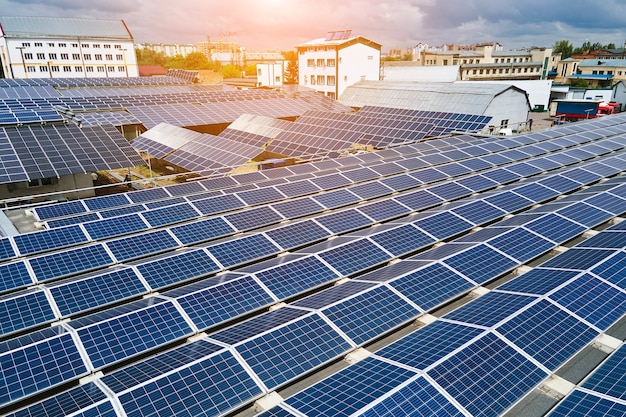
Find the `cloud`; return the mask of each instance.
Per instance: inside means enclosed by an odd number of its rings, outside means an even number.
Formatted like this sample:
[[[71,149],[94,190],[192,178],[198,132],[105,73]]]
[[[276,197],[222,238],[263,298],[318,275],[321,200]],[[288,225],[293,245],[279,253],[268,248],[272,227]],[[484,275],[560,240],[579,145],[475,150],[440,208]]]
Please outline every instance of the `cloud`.
[[[231,40],[250,50],[291,50],[297,45],[315,38],[324,37],[327,31],[347,29],[383,45],[384,51],[394,48],[407,49],[422,41],[435,46],[450,43],[498,42],[508,49],[530,46],[552,46],[556,41],[567,39],[576,47],[586,40],[593,42],[622,44],[626,38],[626,3],[622,0],[606,0],[582,7],[573,6],[571,0],[527,0],[523,2],[515,0],[344,0],[340,2],[333,0],[150,0],[109,0],[101,2],[78,0],[0,0],[0,10],[11,15],[47,16],[125,20],[137,43],[193,43],[211,38]]]

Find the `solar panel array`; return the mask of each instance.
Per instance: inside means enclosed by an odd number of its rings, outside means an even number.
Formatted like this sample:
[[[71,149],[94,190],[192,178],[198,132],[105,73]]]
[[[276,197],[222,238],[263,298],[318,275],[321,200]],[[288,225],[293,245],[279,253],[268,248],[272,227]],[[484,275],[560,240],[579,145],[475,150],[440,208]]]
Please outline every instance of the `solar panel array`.
[[[624,223],[602,228],[626,212],[626,186],[622,174],[626,161],[626,117],[619,115],[509,138],[450,138],[416,143],[372,154],[45,206],[33,210],[41,221],[66,223],[43,231],[0,239],[1,309],[7,312],[0,342],[0,407],[17,415],[200,415],[222,415],[246,408],[269,393],[281,390],[365,347],[367,356],[284,398],[278,405],[260,415],[500,415],[537,389],[581,350],[610,338],[626,310]],[[591,397],[601,407],[620,410],[624,385],[610,386],[621,366],[619,351],[554,408],[586,406]],[[403,332],[381,347],[374,344],[418,319],[427,324],[410,333]],[[449,305],[471,293],[471,301]],[[82,216],[97,215],[98,220],[80,220]]]
[[[0,184],[46,178],[59,178],[66,175],[94,172],[100,170],[139,166],[144,164],[143,160],[114,127],[109,125],[80,128],[73,125],[51,125],[47,126],[25,126],[0,128],[0,142],[2,167],[0,169]]]

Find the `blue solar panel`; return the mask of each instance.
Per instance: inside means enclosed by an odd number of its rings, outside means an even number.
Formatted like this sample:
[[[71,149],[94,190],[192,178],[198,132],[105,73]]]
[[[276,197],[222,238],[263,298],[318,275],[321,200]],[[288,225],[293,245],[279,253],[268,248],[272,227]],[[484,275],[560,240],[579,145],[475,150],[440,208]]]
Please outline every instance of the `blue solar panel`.
[[[510,191],[506,191],[486,198],[484,200],[500,208],[509,213],[512,213],[521,209],[529,207],[533,204],[533,202]]]
[[[337,190],[323,193],[318,195],[313,196],[312,198],[327,208],[332,209],[359,202],[361,199],[357,196],[345,189],[340,189],[342,190]]]
[[[440,240],[452,237],[462,232],[470,230],[473,226],[472,224],[449,212],[442,212],[416,221],[413,223],[421,229],[429,233]]]
[[[118,261],[123,261],[148,255],[179,247],[181,245],[165,230],[154,230],[156,231],[147,232],[109,241],[104,243]]]
[[[0,236],[0,260],[4,260],[9,259],[15,256],[16,256],[16,254],[11,244],[11,242],[9,238],[1,238]]]
[[[115,417],[116,414],[111,403],[107,398],[103,391],[98,388],[93,382],[90,382],[59,394],[9,415],[11,417],[32,417],[36,416],[47,417],[64,416],[73,415],[83,417],[89,417],[91,412],[98,416],[107,417]],[[72,414],[79,412],[83,414]]]
[[[146,223],[139,214],[132,214],[121,217],[116,217],[83,224],[90,237],[95,240],[133,233],[139,231],[144,230],[148,227]]]
[[[322,285],[327,284],[339,278],[337,274],[329,268],[316,257],[306,257],[295,261],[283,264],[267,270],[255,273],[255,276],[280,300],[288,298]]]
[[[488,334],[433,368],[427,373],[457,401],[474,416],[483,416],[498,415],[517,401],[547,376],[547,374],[503,341],[492,334]]]
[[[316,314],[309,314],[289,323],[275,327],[271,331],[262,333],[235,346],[241,356],[269,389],[273,389],[286,383],[347,352],[351,347],[349,343],[338,334],[335,330]],[[282,340],[290,340],[289,344],[281,343]],[[279,310],[267,314],[271,315]]]
[[[162,188],[150,188],[142,190],[134,191],[126,194],[133,203],[142,203],[147,201],[158,200],[170,197],[165,188],[161,187]]]
[[[481,175],[473,175],[468,177],[467,177],[456,180],[457,183],[469,189],[474,192],[484,191],[498,186],[498,183],[487,178]]]
[[[248,373],[230,351],[222,351],[197,361],[181,366],[173,372],[167,373],[144,383],[138,384],[126,391],[119,393],[119,400],[127,415],[132,416],[138,415],[171,416],[223,415],[238,408],[262,394],[261,390]],[[189,387],[183,390],[179,387]]]
[[[390,260],[392,256],[381,249],[371,241],[366,239],[360,239],[341,246],[336,247],[320,253],[319,256],[343,275],[349,275],[356,272],[361,271]]]
[[[71,217],[62,218],[54,220],[50,220],[46,222],[47,228],[55,228],[77,224],[102,219],[98,213],[90,213],[79,215],[75,215]]]
[[[304,298],[299,299],[290,304],[291,305],[316,310],[324,308],[355,295],[368,290],[377,285],[376,283],[351,280],[340,283],[342,285],[334,285],[312,294]]]
[[[475,286],[457,273],[440,264],[434,264],[401,277],[390,282],[390,285],[426,312],[462,294]]]
[[[521,228],[518,228],[497,237],[488,241],[489,245],[514,258],[523,263],[524,263],[538,256],[547,252],[557,246],[553,243],[535,234]]]
[[[391,290],[384,286],[379,286],[324,309],[322,313],[344,332],[358,346],[366,343],[418,316],[421,312]]]
[[[551,298],[569,310],[601,329],[605,330],[615,322],[618,318],[622,316],[626,308],[626,293],[616,288],[593,277],[589,274],[585,274],[558,290],[549,297]]]
[[[561,174],[562,176],[580,183],[585,184],[590,184],[603,178],[601,175],[579,168],[575,168]]]
[[[585,270],[594,266],[615,253],[614,250],[603,249],[577,248],[571,248],[542,264],[543,267],[554,268],[560,268],[572,270]]]
[[[0,297],[0,316],[2,319],[0,322],[0,336],[5,336],[9,334],[49,322],[56,319],[56,317],[48,300],[45,294],[42,290],[27,290],[2,297]]]
[[[131,205],[125,206],[118,208],[109,209],[100,211],[97,213],[103,218],[108,218],[128,215],[129,214],[142,212],[146,210],[146,207],[142,204]]]
[[[456,199],[470,195],[472,191],[454,182],[448,182],[440,185],[436,185],[428,187],[428,191],[447,201]]]
[[[514,188],[514,192],[537,203],[545,201],[560,195],[560,193],[556,191],[536,183],[531,183],[526,185]]]
[[[331,236],[330,232],[323,228],[312,220],[307,220],[266,231],[266,235],[279,245],[282,248],[286,250],[293,249]]]
[[[102,244],[84,246],[74,249],[64,251],[56,252],[46,255],[30,258],[28,261],[36,278],[39,282],[70,275],[75,273],[88,271],[100,267],[113,264],[113,260]]]
[[[376,181],[357,185],[348,189],[359,197],[364,200],[368,200],[387,195],[391,194],[393,190],[379,182]]]
[[[314,220],[335,234],[357,229],[372,224],[373,220],[370,219],[354,209],[344,210],[345,211],[336,212],[316,217]]]
[[[236,265],[240,265],[251,261],[266,257],[270,255],[279,253],[280,249],[262,234],[253,234],[210,246],[209,250],[212,254],[224,268],[229,268]]]
[[[451,211],[475,224],[481,224],[486,223],[502,217],[507,213],[483,201],[478,200],[467,204],[463,205],[453,209]]]
[[[554,370],[569,359],[581,349],[598,336],[599,332],[574,317],[546,300],[542,300],[498,327],[497,331],[529,354],[549,369]]]
[[[239,192],[237,194],[246,204],[251,205],[255,205],[259,204],[268,203],[281,200],[286,197],[278,191],[272,187],[263,187],[265,188],[245,191]]]
[[[473,171],[472,169],[466,166],[459,163],[451,163],[447,164],[441,165],[437,167],[438,170],[444,173],[449,177],[457,177],[469,173]],[[458,151],[449,151],[452,152],[460,152]]]
[[[548,415],[550,417],[589,417],[622,416],[626,415],[626,404],[618,403],[610,399],[598,396],[591,393],[581,391],[577,389],[563,399]]]
[[[605,210],[612,214],[616,215],[620,215],[626,212],[626,200],[622,198],[619,198],[607,193],[603,193],[594,196],[585,200],[585,203],[598,208]]]
[[[532,176],[542,172],[542,170],[527,163],[523,162],[511,165],[507,166],[506,169],[524,177]]]
[[[226,220],[239,231],[246,231],[277,223],[285,219],[281,215],[268,206],[262,206],[242,211],[240,211],[224,215],[224,219]]]
[[[619,252],[591,270],[593,274],[614,284],[621,288],[626,290],[626,253],[622,252]]]
[[[571,180],[561,175],[555,175],[539,181],[538,183],[545,186],[560,192],[561,193],[569,192],[578,189],[583,185],[581,183]]]
[[[534,302],[537,298],[531,296],[503,293],[492,291],[452,311],[444,316],[445,318],[488,327],[491,327]]]
[[[385,231],[371,236],[372,240],[397,257],[410,253],[430,245],[436,242],[432,237],[414,227],[411,223]]]
[[[357,210],[372,218],[378,222],[386,221],[395,218],[409,214],[412,210],[405,206],[397,202],[393,199],[387,199],[379,201],[360,206]]]
[[[32,279],[24,261],[19,261],[0,265],[0,283],[0,293],[9,290],[22,287],[33,284],[33,279]]]
[[[555,214],[548,214],[548,215],[541,217],[526,224],[524,227],[555,242],[560,243],[564,242],[582,233],[587,230],[584,226],[580,225]]]
[[[579,248],[594,248],[617,249],[626,248],[626,232],[610,231],[612,232],[603,232],[596,235],[580,243],[575,247]]]
[[[361,409],[415,377],[415,372],[407,369],[369,357],[330,376],[310,387],[288,398],[285,403],[305,415],[312,416],[331,415],[337,417],[352,416]]]
[[[215,214],[239,208],[245,207],[246,204],[234,194],[228,194],[222,196],[212,197],[193,201],[193,205],[203,214],[206,215]]]
[[[447,175],[438,170],[434,168],[421,169],[421,170],[409,173],[409,175],[418,180],[424,183],[433,183],[440,180],[447,178]]]
[[[395,191],[402,191],[417,187],[421,185],[421,181],[414,178],[407,174],[399,175],[387,178],[381,178],[380,182]]]
[[[622,344],[616,351],[612,353],[610,357],[598,367],[588,379],[584,381],[580,387],[622,400],[626,399],[626,393],[623,388],[626,380],[626,345]]]
[[[127,205],[132,203],[127,196],[125,192],[121,194],[114,194],[85,199],[84,204],[91,210],[100,210],[108,208],[117,207]]]
[[[234,233],[235,231],[231,226],[226,223],[222,217],[217,217],[193,222],[185,223],[181,225],[174,226],[170,228],[171,233],[183,244],[186,245],[197,243],[224,236]]]
[[[88,240],[79,225],[65,227],[17,235],[13,237],[15,243],[21,255],[27,255],[54,249],[61,248],[81,243],[86,243]]]
[[[483,172],[481,175],[493,180],[500,184],[506,184],[517,180],[521,178],[521,175],[510,171],[504,168],[498,168],[493,170]]]
[[[0,404],[6,405],[76,378],[87,374],[87,369],[69,332],[59,327],[42,330],[38,334],[24,336],[23,339],[11,340],[11,345],[6,342],[0,346]]]
[[[299,199],[290,200],[279,203],[276,203],[271,206],[283,216],[288,219],[292,219],[320,212],[326,209],[311,198],[301,198]]]
[[[70,216],[85,212],[86,208],[82,200],[76,200],[61,203],[48,205],[34,208],[33,210],[39,220],[45,220],[60,217]]]
[[[138,270],[152,289],[156,289],[166,287],[172,284],[179,283],[213,273],[217,273],[220,269],[205,251],[201,250],[190,250],[143,262],[136,266]]]
[[[480,284],[490,281],[502,274],[509,271],[518,265],[518,263],[483,244],[481,244],[472,248],[454,255],[446,259],[442,262],[477,283]]]
[[[62,315],[66,316],[98,307],[144,293],[147,291],[132,268],[120,268],[105,273],[93,274],[77,279],[71,279],[50,287],[50,291]]]
[[[200,214],[196,211],[192,205],[188,203],[178,204],[149,210],[143,212],[142,215],[144,217],[151,227],[157,227],[169,224],[171,224],[193,219],[199,217]]]

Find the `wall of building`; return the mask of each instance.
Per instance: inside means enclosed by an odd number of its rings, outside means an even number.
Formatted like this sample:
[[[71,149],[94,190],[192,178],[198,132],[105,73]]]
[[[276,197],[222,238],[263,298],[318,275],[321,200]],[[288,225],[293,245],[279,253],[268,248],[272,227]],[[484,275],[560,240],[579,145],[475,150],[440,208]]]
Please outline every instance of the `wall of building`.
[[[361,80],[379,80],[380,74],[380,51],[376,49],[363,44],[354,44],[347,48],[344,48],[339,51],[337,83],[337,97],[340,97],[344,90],[349,86]]]
[[[57,179],[51,179],[52,184],[48,185],[29,186],[29,182],[21,182],[6,184],[0,184],[0,199],[8,200],[28,197],[32,197],[39,200],[64,198],[69,200],[73,199],[86,198],[95,196],[95,191],[93,188],[93,178],[91,173],[85,174],[77,174],[65,176]],[[47,183],[51,181],[43,180],[38,183]],[[34,197],[40,195],[49,195],[46,197]]]
[[[107,40],[102,39],[36,38],[0,38],[0,56],[6,78],[24,79],[29,78],[98,78],[131,77],[139,76],[133,41]]]
[[[283,85],[284,61],[273,63],[260,63],[256,65],[257,71],[257,87],[278,87]]]
[[[505,124],[509,127],[515,130],[525,126],[527,120],[529,109],[527,100],[525,94],[515,89],[509,89],[504,92],[494,97],[494,98],[483,114],[492,117],[490,124],[496,126],[501,126]]]

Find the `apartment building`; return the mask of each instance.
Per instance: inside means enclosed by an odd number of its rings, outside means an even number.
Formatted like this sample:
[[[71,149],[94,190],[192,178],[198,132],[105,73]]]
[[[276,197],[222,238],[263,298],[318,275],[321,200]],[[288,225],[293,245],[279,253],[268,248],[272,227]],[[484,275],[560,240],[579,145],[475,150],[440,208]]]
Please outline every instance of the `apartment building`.
[[[29,78],[74,78],[131,77],[138,76],[138,71],[133,37],[123,20],[107,20],[41,17],[13,17],[1,16],[0,21],[0,78],[24,79]]]
[[[359,81],[368,80],[378,80],[380,76],[381,49],[382,45],[361,36],[353,35],[351,30],[330,31],[325,38],[315,39],[297,46],[299,71],[299,84],[309,87],[326,96],[337,99],[347,87]]]

